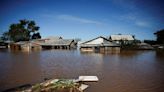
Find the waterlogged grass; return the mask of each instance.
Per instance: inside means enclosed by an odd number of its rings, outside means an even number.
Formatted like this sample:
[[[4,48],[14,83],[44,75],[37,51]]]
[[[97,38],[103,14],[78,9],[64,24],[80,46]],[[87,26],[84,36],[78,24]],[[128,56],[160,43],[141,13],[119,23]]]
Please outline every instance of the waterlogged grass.
[[[45,83],[37,84],[32,87],[32,92],[80,92],[78,88],[79,87],[79,83],[76,83],[72,81],[74,80],[60,79],[59,80],[55,80],[49,81]]]

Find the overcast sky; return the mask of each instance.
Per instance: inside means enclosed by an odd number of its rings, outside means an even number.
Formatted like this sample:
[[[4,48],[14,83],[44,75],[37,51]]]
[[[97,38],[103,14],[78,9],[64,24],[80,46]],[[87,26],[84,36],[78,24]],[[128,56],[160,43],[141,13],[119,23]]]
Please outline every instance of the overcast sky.
[[[0,31],[1,33],[8,30],[10,23],[17,23],[21,19],[34,20],[39,27],[40,25],[40,32],[42,37],[55,36],[61,36],[64,38],[81,38],[82,40],[86,40],[100,36],[108,36],[114,34],[128,34],[135,35],[137,39],[143,40],[144,39],[156,39],[153,33],[159,30],[164,28],[164,0],[0,0]]]

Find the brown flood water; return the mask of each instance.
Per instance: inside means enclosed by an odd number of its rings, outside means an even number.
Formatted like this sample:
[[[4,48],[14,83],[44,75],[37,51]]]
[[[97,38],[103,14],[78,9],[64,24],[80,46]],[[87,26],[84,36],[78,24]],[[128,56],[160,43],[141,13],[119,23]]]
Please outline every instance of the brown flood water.
[[[154,51],[123,51],[119,54],[110,54],[88,53],[80,53],[79,51],[53,50],[36,51],[28,53],[26,52],[10,52],[6,50],[0,50],[0,91],[25,84],[31,84],[41,82],[46,78],[77,78],[81,75],[94,75],[99,77],[99,81],[95,83],[87,83],[91,86],[84,92],[164,92],[164,55],[161,54]]]

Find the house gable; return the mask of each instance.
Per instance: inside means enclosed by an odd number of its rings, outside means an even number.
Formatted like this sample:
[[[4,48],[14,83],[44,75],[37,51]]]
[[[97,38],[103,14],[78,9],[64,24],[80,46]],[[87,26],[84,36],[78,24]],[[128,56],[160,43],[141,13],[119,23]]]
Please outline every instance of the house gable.
[[[85,42],[81,44],[94,44],[92,45],[97,44],[102,44],[108,42],[109,42],[109,40],[101,36],[100,36],[96,38]]]
[[[82,47],[86,46],[84,47],[89,46],[120,46],[114,42],[113,42],[109,40],[104,37],[100,36],[101,37],[98,37],[94,39],[90,40],[80,44],[80,46],[84,46]]]

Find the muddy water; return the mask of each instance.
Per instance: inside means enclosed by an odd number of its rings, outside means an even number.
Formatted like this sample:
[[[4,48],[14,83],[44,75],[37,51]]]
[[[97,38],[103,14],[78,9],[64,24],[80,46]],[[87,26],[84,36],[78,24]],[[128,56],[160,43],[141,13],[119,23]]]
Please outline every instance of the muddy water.
[[[91,85],[85,92],[164,92],[164,55],[161,54],[154,51],[123,51],[119,54],[110,54],[88,53],[81,53],[78,51],[49,50],[29,52],[29,53],[25,52],[15,51],[16,52],[11,52],[7,50],[0,50],[0,91],[25,84],[31,84],[41,82],[46,78],[78,78],[79,75],[94,75],[99,77],[99,81],[95,83],[87,83]]]

